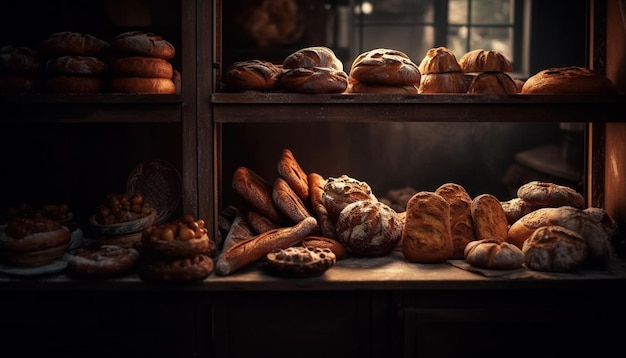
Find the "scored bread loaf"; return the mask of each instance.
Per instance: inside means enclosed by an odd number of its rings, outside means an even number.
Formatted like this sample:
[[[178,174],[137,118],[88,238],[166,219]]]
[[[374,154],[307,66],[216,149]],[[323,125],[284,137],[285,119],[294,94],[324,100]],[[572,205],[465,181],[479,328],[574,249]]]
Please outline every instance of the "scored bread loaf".
[[[496,50],[475,49],[466,53],[458,60],[463,72],[509,72],[513,71],[512,63],[504,55],[504,54]]]
[[[422,191],[413,195],[407,204],[405,221],[401,239],[402,243],[402,252],[406,259],[412,262],[421,263],[441,263],[451,258],[454,252],[454,247],[452,239],[450,224],[450,205],[443,197],[433,192]]]
[[[450,205],[450,222],[452,239],[454,248],[454,252],[451,259],[463,259],[465,256],[464,252],[466,245],[470,242],[475,240],[474,227],[472,219],[471,210],[472,199],[466,191],[463,186],[456,183],[444,183],[435,190],[435,193],[441,195]]]
[[[418,66],[404,53],[398,50],[383,48],[377,48],[360,54],[352,63],[349,75],[351,83],[360,82],[371,83],[394,86],[419,85],[421,76]]]
[[[421,61],[418,67],[422,75],[428,74],[447,73],[461,73],[462,70],[453,52],[447,48],[441,46],[439,47],[431,48],[426,53],[424,57]]]
[[[521,249],[509,243],[500,240],[492,239],[486,239],[482,240],[476,240],[467,244],[464,251],[465,260],[471,265],[477,267],[491,269],[511,269],[519,267],[525,262],[525,258]]]
[[[284,179],[292,189],[297,196],[305,203],[309,198],[309,188],[308,177],[305,171],[301,167],[291,150],[287,149],[283,149],[279,160],[277,166],[278,175]]]
[[[584,239],[579,233],[560,226],[544,226],[535,230],[523,244],[522,251],[525,257],[525,262],[528,268],[537,271],[564,272],[571,271],[583,265],[587,258],[588,254],[588,248]]]
[[[232,183],[233,188],[247,203],[274,222],[280,225],[283,221],[283,216],[278,210],[273,202],[272,193],[272,186],[265,181],[262,177],[251,169],[246,167],[238,167],[233,174]]]
[[[476,240],[493,239],[502,241],[506,241],[509,227],[507,218],[503,208],[499,200],[494,196],[490,194],[481,194],[474,198],[471,205],[471,212],[475,236]]]
[[[277,177],[275,180],[272,191],[272,199],[275,205],[282,214],[293,223],[301,222],[304,218],[312,216],[300,198],[295,193],[286,181],[281,177]]]

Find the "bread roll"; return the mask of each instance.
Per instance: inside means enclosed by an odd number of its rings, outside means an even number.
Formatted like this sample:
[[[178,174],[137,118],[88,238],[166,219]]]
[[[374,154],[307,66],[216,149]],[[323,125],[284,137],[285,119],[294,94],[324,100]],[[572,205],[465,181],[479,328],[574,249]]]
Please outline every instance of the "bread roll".
[[[351,82],[360,82],[394,86],[406,86],[419,85],[421,76],[418,66],[404,53],[397,50],[382,48],[378,48],[360,54],[352,63],[349,75]]]
[[[445,47],[438,47],[429,49],[419,65],[419,70],[422,75],[430,74],[449,73],[460,73],[462,70],[453,52]]]
[[[341,212],[337,221],[336,226],[337,240],[344,245],[347,251],[357,256],[369,257],[382,256],[388,254],[396,247],[402,236],[402,223],[395,211],[385,204],[379,201],[369,200],[362,200],[348,204]]]
[[[456,183],[444,183],[435,190],[435,193],[440,195],[450,204],[450,218],[451,234],[454,248],[454,252],[451,259],[461,259],[465,258],[465,248],[468,243],[475,240],[474,228],[471,211],[472,199],[463,187]]]
[[[543,70],[528,78],[523,85],[521,92],[523,94],[614,94],[618,93],[617,89],[610,79],[603,75],[593,70],[584,67],[576,66],[568,67],[556,67]]]
[[[509,72],[513,71],[512,63],[501,52],[494,50],[475,49],[466,53],[458,60],[462,71],[466,73],[473,72]]]
[[[126,57],[120,57],[109,62],[109,71],[112,76],[119,77],[135,77],[158,78],[172,79],[174,75],[174,71],[171,63],[166,60],[160,58],[143,56],[128,56]]]
[[[227,69],[224,75],[224,83],[229,86],[235,89],[246,90],[269,91],[277,88],[283,72],[282,67],[267,61],[257,60],[250,60],[248,61],[238,61],[230,65]]]
[[[524,243],[522,249],[527,267],[532,270],[540,271],[561,272],[566,272],[571,271],[583,265],[587,257],[587,246],[585,241],[582,236],[578,233],[560,226],[544,226],[535,230]]]
[[[474,76],[468,88],[467,93],[474,94],[515,94],[519,93],[518,88],[514,81],[507,73],[501,72],[481,72]]]
[[[422,191],[417,193],[408,201],[404,226],[401,239],[402,243],[402,251],[406,259],[412,262],[421,263],[441,263],[451,258],[454,252],[454,245],[452,239],[450,221],[450,205],[443,197],[433,192]]]
[[[474,226],[474,231],[476,240],[493,239],[502,241],[506,241],[508,230],[508,221],[506,215],[502,206],[497,198],[490,194],[481,194],[474,198],[471,205],[471,213]]]
[[[173,58],[176,53],[174,46],[161,36],[151,32],[139,31],[128,31],[118,35],[111,41],[111,48],[117,55],[126,56],[141,56],[154,57],[168,60]]]
[[[465,260],[471,265],[476,267],[490,269],[512,269],[520,267],[525,261],[525,257],[521,249],[509,243],[503,241],[492,239],[485,239],[473,241],[467,244],[464,251]]]
[[[342,93],[348,88],[348,77],[345,72],[323,67],[315,67],[313,68],[297,68],[286,70],[282,75],[279,85],[285,92],[310,94],[331,93]]]
[[[328,68],[333,70],[336,72],[343,72],[343,63],[336,56],[333,50],[327,47],[321,46],[314,46],[300,49],[289,55],[285,58],[282,65],[284,69],[289,69],[304,68],[308,69],[319,68]]]

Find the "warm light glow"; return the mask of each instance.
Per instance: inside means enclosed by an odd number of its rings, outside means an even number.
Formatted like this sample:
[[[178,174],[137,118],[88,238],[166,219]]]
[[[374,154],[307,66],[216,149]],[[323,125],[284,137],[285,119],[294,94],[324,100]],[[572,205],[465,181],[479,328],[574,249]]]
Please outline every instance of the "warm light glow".
[[[355,13],[357,14],[361,14],[368,15],[372,13],[373,9],[373,5],[369,2],[365,1],[366,2],[362,2],[360,6],[356,6],[355,9]]]

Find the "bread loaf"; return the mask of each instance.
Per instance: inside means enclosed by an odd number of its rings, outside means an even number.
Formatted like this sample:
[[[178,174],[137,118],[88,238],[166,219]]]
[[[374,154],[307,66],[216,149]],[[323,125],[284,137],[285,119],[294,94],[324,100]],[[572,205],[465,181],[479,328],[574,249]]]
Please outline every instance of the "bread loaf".
[[[465,260],[472,266],[489,269],[512,269],[520,267],[525,261],[525,257],[521,249],[509,243],[500,240],[492,239],[486,239],[473,241],[467,244],[464,251]]]
[[[549,182],[537,181],[531,181],[520,186],[517,191],[517,196],[529,205],[537,207],[550,207],[571,206],[577,208],[582,209],[584,205],[584,197],[575,190],[569,187]]]
[[[74,32],[65,31],[51,34],[42,41],[39,45],[39,50],[45,57],[52,57],[68,55],[83,56],[89,56],[101,58],[107,54],[111,46],[108,42],[89,34],[85,34]]]
[[[381,48],[377,48],[360,54],[352,63],[349,75],[351,82],[361,82],[395,86],[404,86],[419,85],[421,74],[416,64],[412,62],[408,55],[400,51],[391,49]]]
[[[471,211],[472,199],[463,187],[456,183],[444,183],[435,190],[435,193],[440,195],[450,204],[450,222],[452,239],[454,248],[454,252],[451,259],[461,259],[465,258],[464,250],[468,243],[475,240],[474,228]]]
[[[173,94],[177,91],[175,83],[171,79],[165,78],[128,77],[118,77],[110,79],[109,83],[109,91],[113,93],[132,93],[155,94]]]
[[[238,167],[233,174],[232,183],[233,188],[243,199],[246,202],[260,213],[279,225],[284,221],[284,216],[280,214],[273,201],[272,196],[272,186],[265,181],[261,176],[249,168],[245,167]]]
[[[336,56],[333,50],[327,47],[321,46],[314,46],[300,49],[289,55],[285,58],[282,65],[284,69],[289,69],[304,68],[308,69],[317,68],[327,68],[336,71],[343,71],[343,63]]]
[[[428,74],[449,73],[461,73],[462,70],[453,52],[445,47],[436,47],[428,50],[418,66],[419,70],[422,75]]]
[[[309,199],[310,205],[318,221],[320,228],[320,232],[322,236],[332,239],[336,239],[335,223],[331,218],[323,202],[322,198],[326,181],[320,174],[314,172],[308,173],[309,193]]]
[[[463,72],[467,73],[472,72],[509,72],[513,71],[512,63],[504,55],[504,54],[496,50],[475,49],[466,53],[459,59],[459,63]]]
[[[594,70],[578,66],[571,66],[569,67],[556,67],[543,70],[528,78],[522,87],[521,94],[614,94],[618,93],[617,89],[610,79]]]
[[[331,68],[317,67],[312,68],[295,68],[286,70],[282,75],[279,86],[286,92],[310,94],[331,93],[342,93],[348,88],[348,77],[345,72],[336,70]]]
[[[474,231],[476,240],[493,239],[502,241],[506,241],[509,228],[507,219],[502,206],[497,198],[490,194],[481,194],[474,198],[471,205],[471,213],[474,226]]]
[[[139,31],[128,31],[118,35],[111,41],[111,48],[117,55],[124,56],[139,56],[154,57],[168,60],[173,58],[176,52],[173,45],[161,36],[151,32]]]
[[[215,265],[215,272],[219,275],[228,275],[262,258],[270,252],[276,249],[286,248],[296,244],[306,237],[317,227],[317,221],[314,217],[309,217],[291,227],[283,227],[265,232],[254,236],[249,239],[236,244],[232,246],[227,250],[223,250],[219,256]]]
[[[571,271],[583,265],[586,260],[588,252],[586,243],[582,236],[576,232],[560,226],[544,226],[535,230],[523,244],[522,251],[524,253],[526,265],[530,269],[538,271],[563,272]]]
[[[450,205],[443,197],[433,192],[422,191],[413,195],[407,204],[406,216],[401,240],[403,254],[408,261],[419,263],[441,263],[451,258],[454,252],[454,247],[452,239],[450,223]]]
[[[303,170],[290,149],[283,149],[277,167],[278,175],[285,180],[294,192],[303,202],[307,202],[309,198],[309,186],[307,173]]]
[[[109,71],[111,75],[118,77],[135,77],[158,78],[172,79],[174,75],[173,67],[170,62],[162,58],[142,56],[127,56],[117,58],[109,62]]]
[[[507,73],[501,72],[482,72],[474,75],[466,93],[475,94],[515,94],[519,93],[518,87],[512,78]]]
[[[312,215],[305,206],[301,199],[298,197],[286,181],[283,178],[279,177],[275,179],[272,191],[272,199],[275,205],[282,214],[294,224],[303,220],[307,217],[311,217]]]
[[[257,60],[251,60],[247,61],[238,61],[230,65],[227,69],[224,75],[224,83],[229,86],[235,89],[250,90],[267,91],[275,89],[278,85],[283,72],[282,67],[267,61]]]
[[[240,209],[245,220],[252,230],[254,234],[258,234],[274,229],[281,227],[272,221],[271,220],[248,205],[246,205]]]
[[[349,204],[361,200],[377,200],[368,184],[348,176],[344,174],[339,177],[329,177],[326,181],[322,195],[322,203],[327,210],[330,218],[335,225],[341,211]]]
[[[532,206],[526,203],[525,201],[518,197],[502,202],[501,203],[507,219],[508,224],[511,225],[523,216],[539,208],[539,207]]]
[[[470,78],[461,72],[449,72],[445,73],[433,73],[422,75],[418,91],[422,94],[449,93],[466,93],[472,78]]]

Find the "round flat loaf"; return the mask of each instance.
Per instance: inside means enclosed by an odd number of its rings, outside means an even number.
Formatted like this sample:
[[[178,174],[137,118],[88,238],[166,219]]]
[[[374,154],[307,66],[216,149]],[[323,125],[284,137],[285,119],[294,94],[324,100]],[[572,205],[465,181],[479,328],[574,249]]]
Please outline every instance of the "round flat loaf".
[[[315,67],[313,68],[297,68],[286,70],[282,75],[279,86],[286,92],[311,94],[330,93],[344,93],[348,86],[348,77],[345,72],[336,70],[331,68],[321,67]]]
[[[89,56],[57,56],[59,57],[54,57],[48,60],[45,67],[47,73],[50,74],[76,75],[81,76],[100,76],[105,74],[108,69],[107,64],[98,58]]]
[[[571,206],[580,209],[584,207],[585,201],[583,196],[575,190],[569,187],[548,182],[536,181],[531,181],[519,187],[516,195],[529,205],[533,206],[550,207]]]
[[[224,83],[229,86],[235,89],[250,90],[267,91],[275,89],[278,85],[283,72],[282,67],[267,61],[257,60],[252,60],[248,61],[239,61],[232,64],[228,67],[224,75]]]
[[[352,63],[349,75],[351,82],[360,82],[371,83],[394,86],[419,85],[421,76],[418,66],[404,53],[397,50],[382,48],[378,48],[360,54]]]
[[[159,78],[172,79],[174,75],[172,64],[166,60],[161,58],[141,56],[128,56],[126,57],[120,57],[109,62],[109,70],[112,76],[129,77],[136,77]]]
[[[523,85],[521,92],[523,94],[614,94],[618,92],[614,84],[605,76],[593,70],[578,66],[572,66],[570,67],[556,67],[543,70],[528,78]]]
[[[173,58],[176,52],[174,46],[169,42],[159,35],[151,32],[139,31],[130,31],[122,33],[115,37],[111,43],[111,47],[114,52],[122,55],[155,57],[168,60]]]
[[[348,176],[344,174],[339,177],[330,177],[325,181],[322,197],[322,203],[327,210],[330,218],[335,225],[341,212],[346,206],[354,202],[362,200],[378,200],[373,194],[371,188],[367,183]]]
[[[334,265],[337,259],[334,253],[328,248],[295,246],[286,248],[273,250],[266,255],[267,265],[270,273],[280,276],[302,278],[319,276]]]
[[[581,266],[587,258],[587,246],[585,241],[582,236],[578,233],[560,226],[545,226],[536,229],[530,237],[523,244],[522,251],[525,256],[525,261],[528,268],[537,271],[564,272],[571,271]]]
[[[461,72],[446,72],[444,73],[433,73],[422,75],[419,87],[419,93],[422,94],[449,93],[466,93],[472,78],[470,78]]]
[[[285,58],[282,65],[284,69],[306,68],[309,69],[321,67],[322,68],[329,68],[338,71],[343,71],[343,63],[336,56],[333,50],[327,47],[321,46],[315,46],[311,47],[303,48],[291,54]]]
[[[110,48],[109,43],[92,35],[73,32],[58,32],[50,35],[39,44],[39,51],[43,54],[50,57],[67,55],[86,56],[101,57],[107,53]]]
[[[470,265],[481,268],[500,270],[517,268],[522,266],[525,261],[525,257],[521,249],[509,243],[498,240],[490,239],[478,240],[468,243],[464,251],[464,255],[465,259]]]

